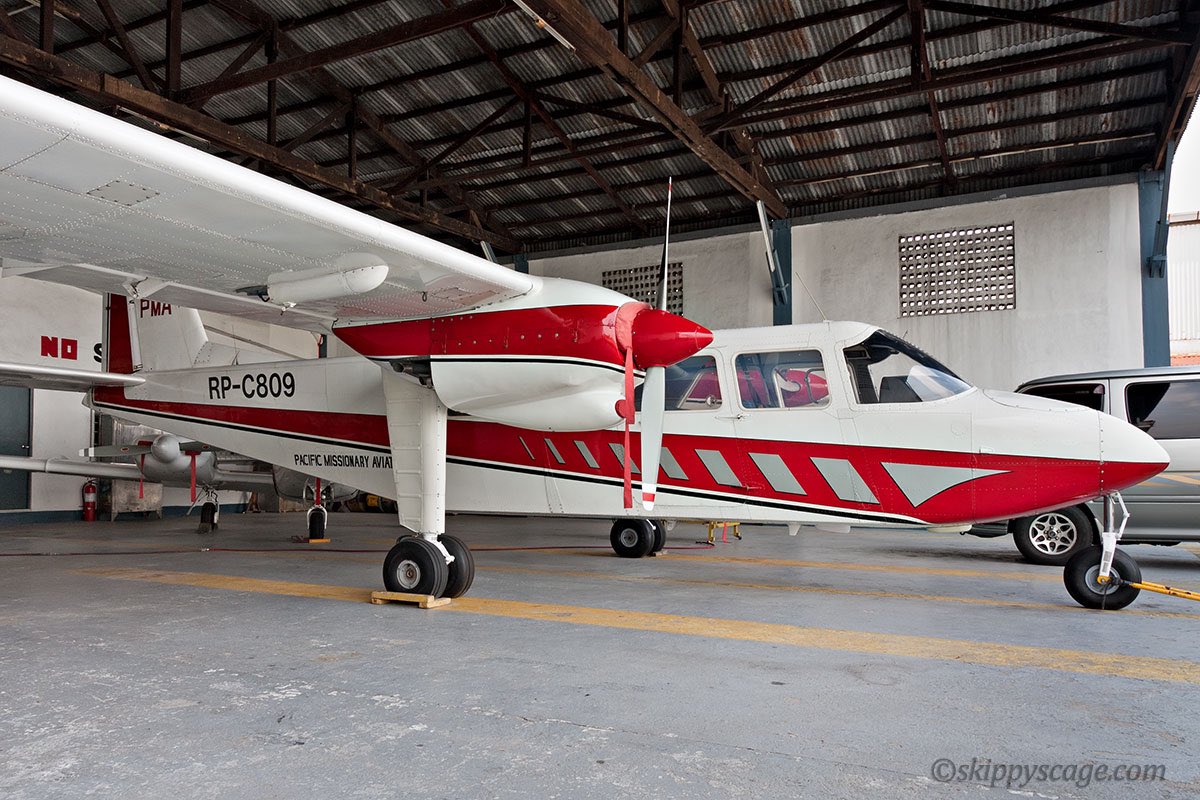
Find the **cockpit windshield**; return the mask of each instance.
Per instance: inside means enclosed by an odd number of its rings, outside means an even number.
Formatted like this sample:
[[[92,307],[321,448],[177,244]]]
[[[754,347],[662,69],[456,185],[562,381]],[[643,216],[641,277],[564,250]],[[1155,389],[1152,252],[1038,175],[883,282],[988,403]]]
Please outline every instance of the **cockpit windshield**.
[[[846,348],[844,352],[859,403],[867,404],[927,402],[946,398],[968,391],[971,387],[943,365],[920,349],[889,333],[877,331],[861,343]]]

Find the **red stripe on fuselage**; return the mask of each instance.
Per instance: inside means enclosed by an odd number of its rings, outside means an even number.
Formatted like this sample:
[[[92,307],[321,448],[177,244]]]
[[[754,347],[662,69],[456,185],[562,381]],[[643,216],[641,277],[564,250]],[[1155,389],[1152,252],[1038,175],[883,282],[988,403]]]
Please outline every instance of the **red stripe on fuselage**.
[[[1129,463],[1099,463],[1091,461],[937,451],[665,434],[663,442],[687,476],[686,482],[659,474],[659,494],[675,488],[787,503],[798,503],[874,514],[913,517],[931,524],[949,524],[1007,518],[1092,499],[1101,491],[1101,475],[1105,492],[1126,488],[1156,473],[1161,465]],[[450,418],[447,453],[454,457],[619,481],[624,467],[611,446],[624,444],[621,430],[550,433],[473,420]],[[94,394],[96,401],[117,405],[134,413],[140,410],[189,417],[200,423],[230,424],[261,429],[264,433],[333,439],[375,447],[389,447],[386,417],[379,415],[308,411],[127,399],[121,388],[100,388]],[[954,485],[915,507],[883,467],[885,463],[998,470],[1003,472]],[[812,458],[847,459],[877,497],[878,503],[847,502],[838,497],[813,463]],[[776,492],[749,454],[777,454],[804,490],[804,495]],[[743,485],[738,488],[720,484],[708,471],[697,450],[717,450]],[[575,442],[582,442],[598,466],[591,467]],[[635,433],[630,447],[635,455],[641,450]],[[619,502],[619,486],[613,497]]]
[[[417,320],[379,323],[335,328],[334,334],[357,352],[370,358],[449,356],[521,356],[568,357],[622,365],[622,359],[615,332],[617,307],[609,305],[567,305],[475,313]]]

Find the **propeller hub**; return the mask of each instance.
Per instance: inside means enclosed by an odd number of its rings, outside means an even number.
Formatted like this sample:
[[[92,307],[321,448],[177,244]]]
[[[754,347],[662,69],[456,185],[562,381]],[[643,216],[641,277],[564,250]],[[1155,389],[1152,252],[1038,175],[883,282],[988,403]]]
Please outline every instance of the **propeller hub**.
[[[713,336],[711,331],[689,320],[666,311],[646,308],[640,311],[633,320],[631,341],[635,364],[640,369],[670,366],[693,355],[711,343]]]

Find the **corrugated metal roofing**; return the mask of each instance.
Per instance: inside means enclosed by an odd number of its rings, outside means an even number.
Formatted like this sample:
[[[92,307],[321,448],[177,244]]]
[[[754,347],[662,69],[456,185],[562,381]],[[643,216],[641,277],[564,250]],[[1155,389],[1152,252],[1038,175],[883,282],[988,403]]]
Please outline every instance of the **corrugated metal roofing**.
[[[913,30],[907,11],[885,28],[817,67],[813,62],[904,3],[897,0],[682,0],[688,23],[734,109],[805,66],[813,68],[747,114],[745,128],[755,146],[749,156],[721,132],[713,139],[747,167],[758,162],[794,215],[1136,170],[1153,159],[1173,94],[1174,55],[1188,49],[1139,37],[967,15],[934,7],[924,11],[927,58],[937,87],[931,91],[913,89]],[[433,169],[404,156],[368,130],[358,129],[357,177],[384,188],[421,171],[398,196],[465,220],[473,210],[497,229],[510,231],[532,249],[621,240],[661,226],[664,180],[678,176],[676,229],[695,230],[754,219],[753,205],[604,76],[511,7],[470,26],[483,45],[459,27],[341,60],[278,80],[278,143],[306,135],[295,154],[341,170],[348,164],[346,118],[334,91],[348,90],[424,160],[441,158]],[[187,0],[183,20],[183,89],[218,79],[243,52],[242,71],[265,65],[266,29],[252,20],[268,14],[289,41],[279,58],[339,45],[351,46],[367,35],[455,8],[466,0]],[[1196,47],[1196,21],[1180,18],[1184,0],[973,0],[992,7],[1188,34]],[[56,28],[56,49],[73,63],[138,82],[115,36],[97,43],[87,30],[105,30],[108,24],[95,4],[83,3]],[[161,0],[113,2],[139,57],[161,77],[165,39]],[[202,110],[263,140],[267,135],[265,83],[219,93],[203,103]],[[630,57],[637,55],[671,21],[661,0],[628,0]],[[685,50],[680,107],[703,125],[720,111]],[[674,34],[643,68],[668,96],[674,87]],[[617,0],[582,0],[581,4],[617,36]],[[37,11],[12,14],[17,29],[34,38]],[[946,139],[947,173],[930,112],[935,104]],[[636,223],[617,207],[607,186],[637,215]],[[538,103],[526,135],[526,96]],[[0,0],[0,8],[16,12],[25,0]],[[463,136],[497,113],[481,133]],[[1023,66],[1044,56],[1040,70]],[[357,202],[315,185],[330,197]]]

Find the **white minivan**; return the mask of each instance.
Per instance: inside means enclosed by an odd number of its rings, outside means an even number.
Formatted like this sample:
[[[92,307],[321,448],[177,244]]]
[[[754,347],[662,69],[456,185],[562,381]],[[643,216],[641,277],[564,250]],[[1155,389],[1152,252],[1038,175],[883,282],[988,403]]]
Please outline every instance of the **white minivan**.
[[[1041,378],[1021,385],[1017,392],[1078,404],[1117,416],[1146,431],[1170,454],[1171,463],[1164,472],[1121,493],[1131,515],[1121,544],[1175,545],[1183,541],[1200,541],[1200,367],[1130,369]],[[1098,542],[1100,503],[1094,502],[1009,521],[1008,528],[1025,559],[1040,564],[1064,565],[1076,551]]]

